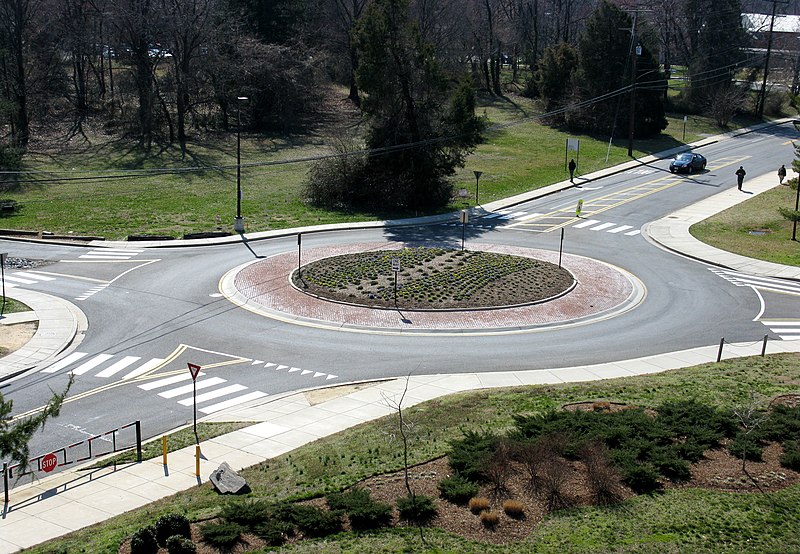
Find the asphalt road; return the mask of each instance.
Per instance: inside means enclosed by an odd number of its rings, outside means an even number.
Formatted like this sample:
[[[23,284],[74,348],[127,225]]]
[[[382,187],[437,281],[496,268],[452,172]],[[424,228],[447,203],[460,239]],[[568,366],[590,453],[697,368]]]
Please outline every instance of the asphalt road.
[[[764,314],[800,313],[797,297],[758,295],[749,288],[737,286],[704,264],[664,251],[638,232],[651,221],[735,185],[734,171],[742,164],[750,177],[773,172],[795,156],[790,141],[799,138],[793,126],[785,125],[715,143],[700,150],[710,161],[704,174],[672,176],[668,159],[513,207],[506,218],[490,217],[472,220],[466,229],[466,243],[489,243],[557,250],[564,228],[564,251],[610,263],[635,275],[646,287],[645,299],[633,310],[587,324],[490,335],[464,334],[357,333],[283,323],[237,307],[219,293],[219,281],[227,271],[246,262],[298,249],[295,236],[233,245],[154,249],[104,259],[98,249],[0,241],[0,249],[12,256],[53,262],[35,270],[53,279],[24,286],[67,299],[84,310],[90,327],[72,355],[75,360],[56,371],[35,371],[0,386],[0,393],[14,401],[15,415],[39,408],[53,390],[62,390],[70,370],[77,374],[61,416],[50,423],[31,445],[34,456],[140,419],[145,437],[156,436],[192,420],[191,389],[186,363],[202,365],[206,384],[196,393],[207,397],[200,407],[216,406],[227,397],[213,391],[225,388],[231,396],[248,394],[263,397],[306,388],[416,373],[483,372],[556,368],[618,360],[719,343],[721,336],[732,342],[758,340],[771,331],[755,319],[764,308]],[[303,248],[378,241],[434,242],[461,245],[462,226],[445,224],[303,234]],[[582,219],[574,218],[578,200],[583,200]],[[173,381],[169,387],[154,385],[166,379]],[[154,374],[141,373],[149,367],[158,367]]]

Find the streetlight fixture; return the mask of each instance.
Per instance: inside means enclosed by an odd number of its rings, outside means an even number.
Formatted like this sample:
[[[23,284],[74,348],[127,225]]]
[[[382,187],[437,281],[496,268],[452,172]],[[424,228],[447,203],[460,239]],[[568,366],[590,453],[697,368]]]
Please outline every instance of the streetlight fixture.
[[[240,107],[242,101],[247,101],[249,97],[239,96],[237,99],[237,205],[236,216],[234,222],[234,229],[236,233],[244,233],[244,222],[241,213],[241,201],[242,197],[241,182],[241,155],[240,142],[241,130]]]

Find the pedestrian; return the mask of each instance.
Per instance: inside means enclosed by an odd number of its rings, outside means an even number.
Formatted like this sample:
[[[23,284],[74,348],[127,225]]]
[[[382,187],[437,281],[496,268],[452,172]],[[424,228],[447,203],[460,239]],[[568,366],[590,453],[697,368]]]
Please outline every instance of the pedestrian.
[[[576,169],[576,163],[574,159],[570,159],[568,166],[569,173],[570,177],[570,182],[574,184],[574,173]]]
[[[744,178],[746,174],[746,172],[743,168],[743,166],[740,166],[738,170],[735,173],[736,177],[737,175],[737,180],[738,190],[742,190],[742,186]]]
[[[778,169],[777,173],[779,180],[779,184],[782,184],[786,176],[786,170],[785,165],[780,165],[782,166]]]

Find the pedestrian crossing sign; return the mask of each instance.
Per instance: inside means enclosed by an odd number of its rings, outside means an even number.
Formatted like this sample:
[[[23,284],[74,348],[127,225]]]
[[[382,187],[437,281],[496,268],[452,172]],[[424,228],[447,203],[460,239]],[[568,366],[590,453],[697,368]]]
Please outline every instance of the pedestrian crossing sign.
[[[580,217],[582,211],[583,201],[584,200],[580,199],[577,204],[576,209],[576,217]]]

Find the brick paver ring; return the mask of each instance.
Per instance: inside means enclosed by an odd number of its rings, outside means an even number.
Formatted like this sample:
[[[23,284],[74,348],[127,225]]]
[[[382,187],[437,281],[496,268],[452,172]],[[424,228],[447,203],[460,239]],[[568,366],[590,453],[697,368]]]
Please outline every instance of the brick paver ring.
[[[416,311],[377,309],[338,303],[310,296],[294,288],[289,281],[291,272],[297,268],[298,256],[295,250],[241,265],[229,271],[220,281],[220,291],[230,300],[241,307],[270,318],[289,323],[350,332],[487,334],[528,332],[587,323],[616,316],[635,308],[645,297],[645,285],[629,272],[601,261],[564,253],[561,263],[575,277],[577,284],[569,293],[547,302],[526,306],[480,310]],[[373,250],[388,250],[421,245],[401,242],[382,242],[344,245],[303,250],[302,263],[307,263],[331,256]],[[535,258],[558,264],[558,252],[531,248],[471,243],[469,249]]]

